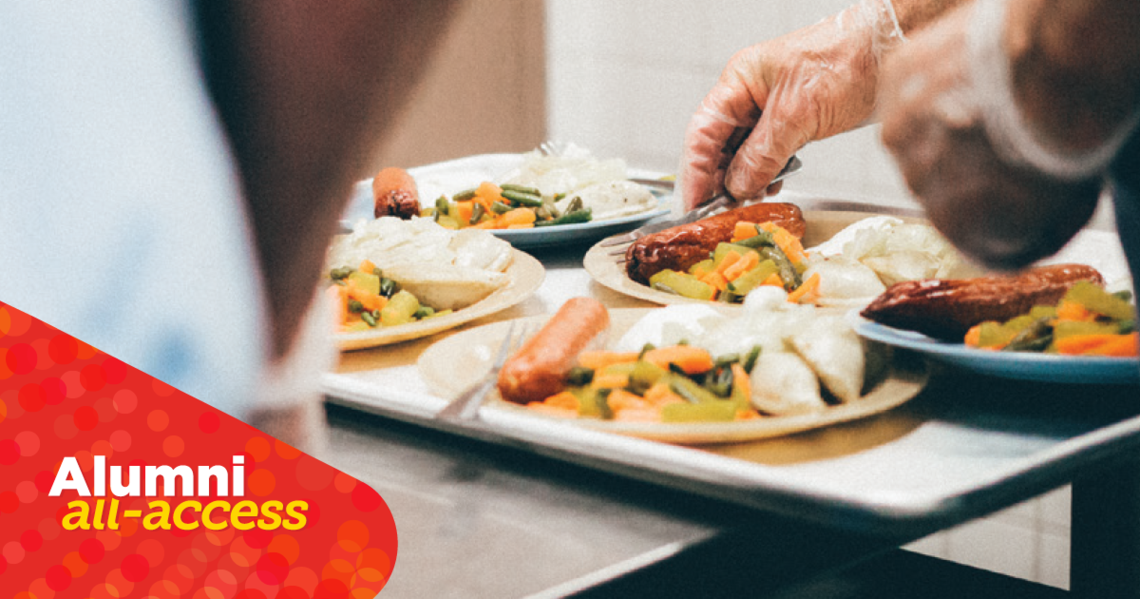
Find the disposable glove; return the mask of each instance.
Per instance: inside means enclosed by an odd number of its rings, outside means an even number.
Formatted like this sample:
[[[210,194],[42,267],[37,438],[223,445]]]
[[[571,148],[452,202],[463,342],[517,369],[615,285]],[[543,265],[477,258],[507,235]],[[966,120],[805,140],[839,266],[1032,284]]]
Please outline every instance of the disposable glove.
[[[858,4],[813,25],[784,36],[746,48],[735,55],[691,119],[686,132],[679,174],[682,205],[688,211],[725,189],[738,201],[762,197],[771,180],[802,145],[855,128],[871,115],[874,105],[882,55],[904,39],[890,0],[861,0]]]

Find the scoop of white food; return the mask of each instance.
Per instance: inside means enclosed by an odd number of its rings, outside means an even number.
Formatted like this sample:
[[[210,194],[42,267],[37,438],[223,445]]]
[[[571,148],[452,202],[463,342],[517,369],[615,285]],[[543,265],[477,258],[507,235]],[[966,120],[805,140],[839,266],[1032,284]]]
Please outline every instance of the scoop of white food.
[[[805,280],[817,273],[821,276],[818,291],[820,298],[818,303],[822,306],[851,306],[864,305],[885,291],[886,287],[872,268],[842,255],[814,261],[805,272],[803,276]]]
[[[592,220],[605,220],[645,212],[652,209],[657,205],[657,200],[647,187],[627,180],[621,180],[593,184],[574,191],[555,203],[555,207],[562,212],[566,212],[570,204],[576,198],[580,198],[584,207],[592,209]]]
[[[789,342],[798,354],[811,368],[829,391],[844,403],[856,400],[860,397],[864,380],[865,360],[862,340],[840,316],[818,316],[790,336]]]
[[[807,250],[810,254],[825,256],[836,256],[844,253],[846,245],[855,239],[858,233],[862,231],[884,231],[903,222],[898,218],[887,216],[876,216],[863,219],[849,225],[834,235],[829,240]]]
[[[652,310],[631,327],[614,346],[614,351],[625,352],[639,352],[647,342],[657,347],[672,345],[682,340],[695,344],[704,337],[707,330],[729,318],[710,307],[697,304],[679,304]]]
[[[819,383],[816,374],[801,357],[793,353],[774,351],[762,351],[750,376],[753,406],[765,413],[779,416],[819,412],[827,407],[821,396]]]

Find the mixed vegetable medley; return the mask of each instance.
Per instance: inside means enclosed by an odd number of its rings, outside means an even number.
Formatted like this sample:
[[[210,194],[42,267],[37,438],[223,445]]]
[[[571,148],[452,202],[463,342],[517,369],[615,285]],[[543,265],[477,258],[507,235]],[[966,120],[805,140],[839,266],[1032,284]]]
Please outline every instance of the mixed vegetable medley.
[[[689,298],[739,304],[747,294],[758,287],[767,285],[780,287],[789,292],[788,300],[792,302],[811,302],[818,296],[819,274],[814,274],[804,280],[806,254],[800,240],[785,229],[773,223],[755,223],[742,221],[736,224],[732,241],[718,245],[708,258],[695,264],[684,273],[668,269],[658,272],[650,278],[650,286],[655,289]]]
[[[760,353],[760,347],[755,345],[747,355],[732,354],[714,358],[707,350],[685,344],[656,348],[649,343],[639,352],[589,351],[579,354],[578,365],[570,371],[568,389],[539,402],[528,403],[526,408],[568,418],[584,417],[628,421],[663,422],[688,422],[750,420],[761,416],[751,404],[752,391],[749,375]]]
[[[333,284],[327,289],[338,311],[337,321],[340,332],[352,332],[365,331],[384,326],[393,326],[449,314],[452,310],[437,311],[431,307],[422,305],[415,295],[400,288],[394,280],[383,276],[383,272],[370,261],[364,260],[358,268],[344,267],[331,269],[329,275]]]
[[[544,201],[542,192],[536,188],[522,185],[510,184],[497,185],[486,180],[477,187],[456,193],[451,197],[442,194],[435,202],[435,206],[421,210],[421,216],[433,218],[441,226],[451,229],[473,228],[480,229],[519,229],[589,222],[592,218],[592,209],[583,206],[581,198],[572,199],[564,210],[560,210],[552,203]],[[554,202],[562,201],[561,195],[555,195]]]
[[[1092,283],[1082,282],[1073,286],[1055,306],[1045,305],[1035,306],[1027,313],[1004,322],[988,321],[975,326],[965,336],[965,345],[989,350],[1041,352],[1074,355],[1089,355],[1135,357],[1140,353],[1140,337],[1137,332],[1134,309],[1130,302],[1131,293],[1127,291],[1111,293]]]

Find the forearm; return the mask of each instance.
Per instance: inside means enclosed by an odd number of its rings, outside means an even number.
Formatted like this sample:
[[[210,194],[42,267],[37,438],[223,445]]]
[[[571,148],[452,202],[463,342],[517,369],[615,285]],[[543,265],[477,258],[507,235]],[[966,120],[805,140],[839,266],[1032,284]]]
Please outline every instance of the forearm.
[[[1140,107],[1140,25],[1140,4],[1132,0],[1021,0],[1009,2],[1002,43],[1010,61],[1014,97],[1026,119],[1042,137],[1042,141],[1063,150],[1078,151],[1098,147]]]

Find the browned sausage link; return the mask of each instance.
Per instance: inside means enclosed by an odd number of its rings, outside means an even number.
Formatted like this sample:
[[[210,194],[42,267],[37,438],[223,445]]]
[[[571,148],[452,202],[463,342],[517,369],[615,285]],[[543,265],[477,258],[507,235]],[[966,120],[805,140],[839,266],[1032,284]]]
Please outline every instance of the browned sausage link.
[[[683,271],[707,257],[719,243],[731,240],[736,223],[741,221],[758,223],[773,222],[798,237],[803,237],[805,226],[802,212],[798,206],[786,203],[758,203],[738,208],[691,223],[664,230],[644,237],[634,242],[626,251],[626,270],[632,280],[646,284],[651,276],[665,269]]]
[[[374,217],[394,216],[404,219],[408,219],[419,214],[420,210],[418,191],[414,178],[402,168],[396,167],[389,167],[381,170],[373,180],[374,212]]]
[[[990,276],[967,279],[933,279],[896,283],[861,311],[864,317],[891,327],[919,332],[938,339],[961,341],[970,327],[985,321],[1005,321],[1026,312],[1035,305],[1053,304],[1060,300],[1070,286],[1079,281],[1089,281],[1103,286],[1103,279],[1099,272],[1090,266],[1075,264],[1063,264],[1034,268],[1015,275]]]
[[[609,328],[609,316],[607,310],[600,302],[591,298],[578,297],[568,300],[539,332],[532,337],[519,351],[506,362],[499,375],[498,388],[502,397],[506,400],[523,404],[534,401],[540,401],[563,390],[568,373],[576,363],[577,357],[593,340]]]

